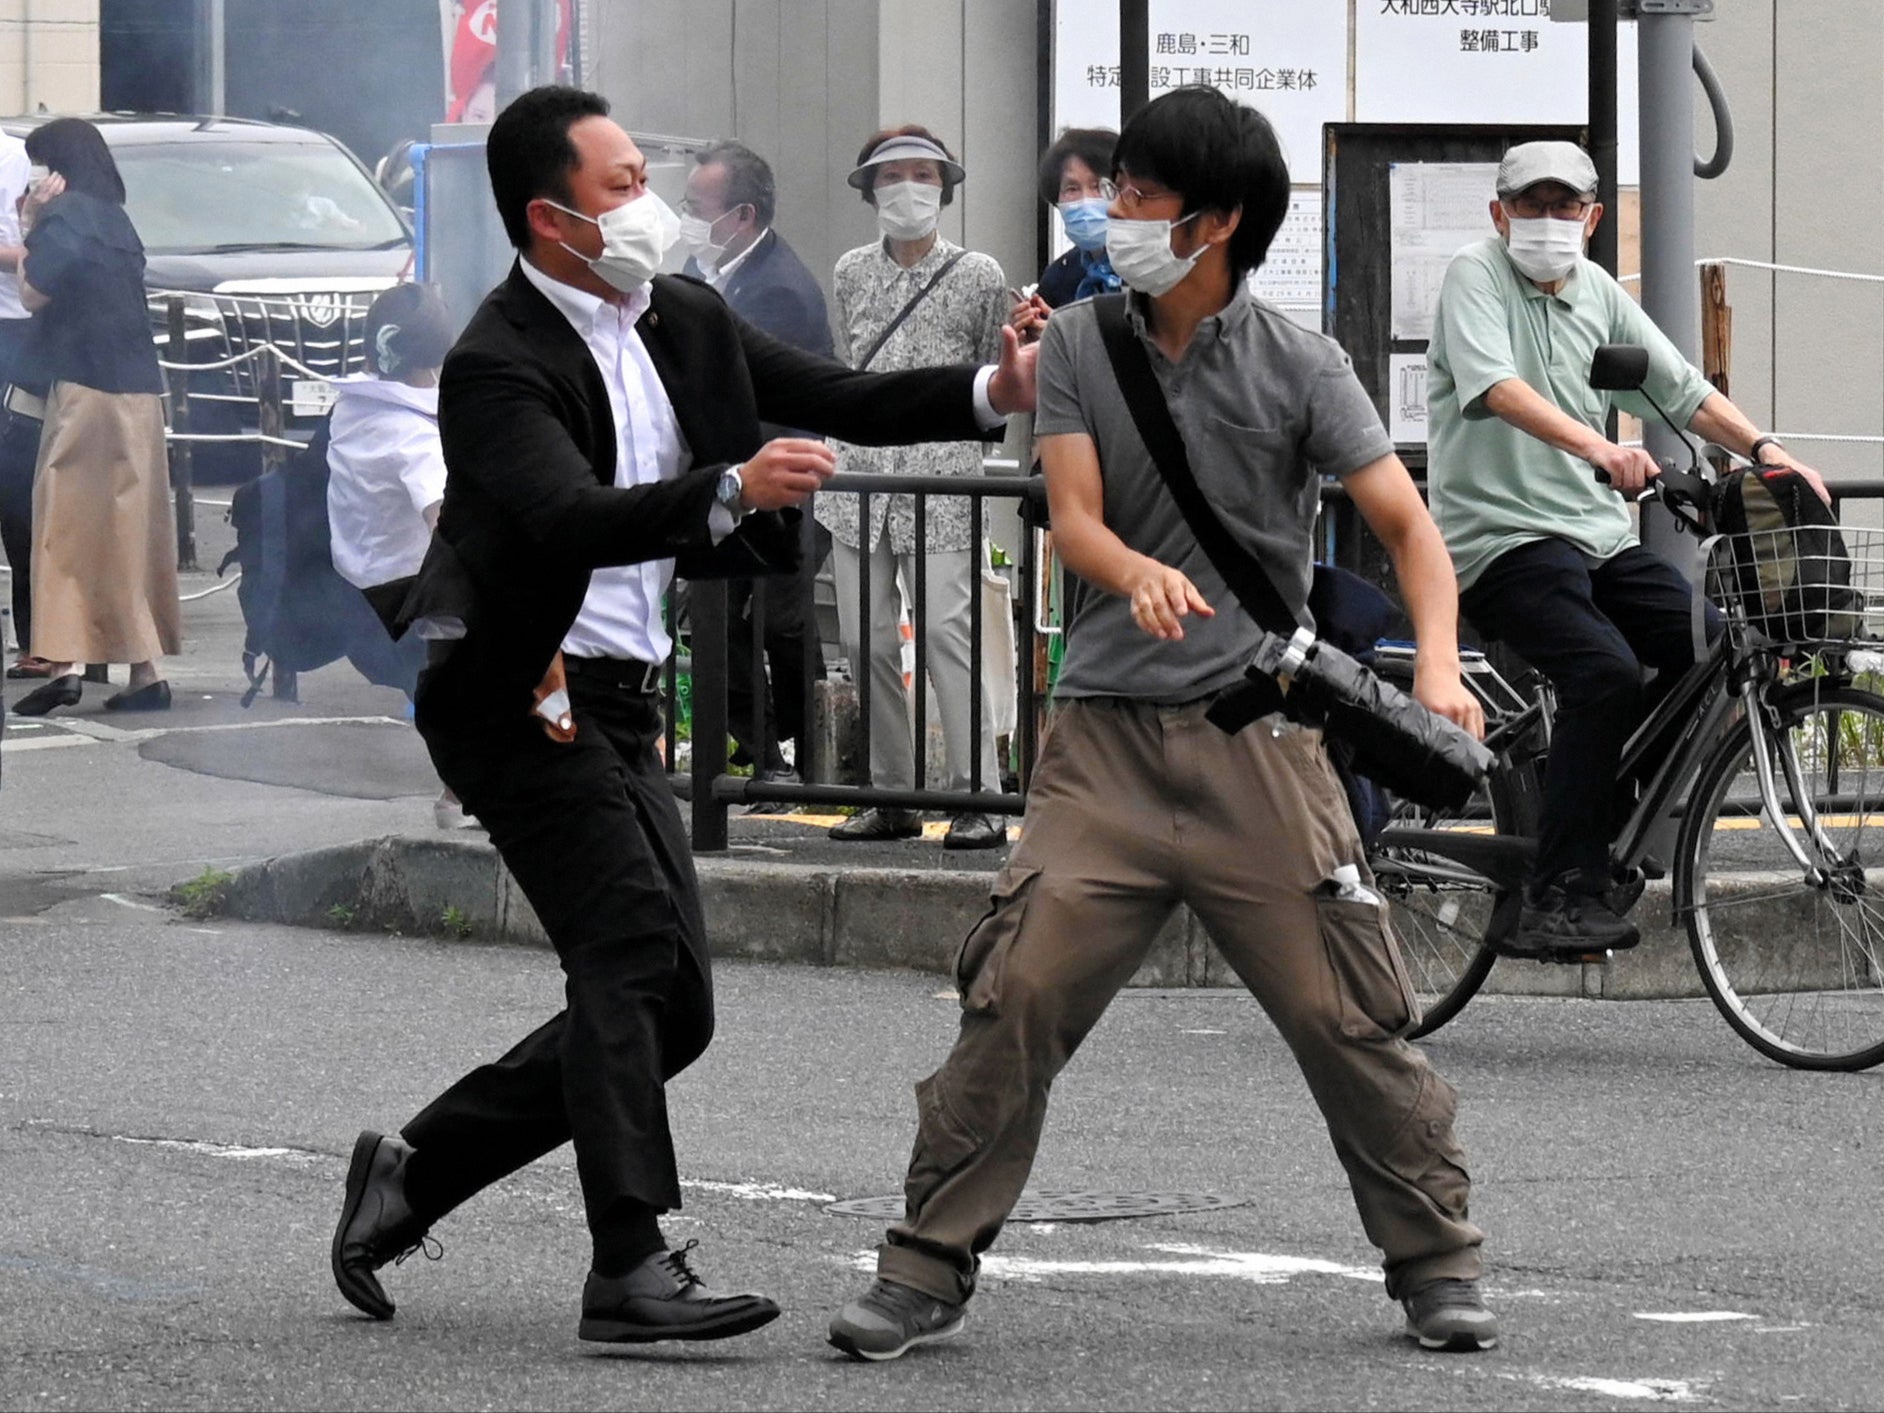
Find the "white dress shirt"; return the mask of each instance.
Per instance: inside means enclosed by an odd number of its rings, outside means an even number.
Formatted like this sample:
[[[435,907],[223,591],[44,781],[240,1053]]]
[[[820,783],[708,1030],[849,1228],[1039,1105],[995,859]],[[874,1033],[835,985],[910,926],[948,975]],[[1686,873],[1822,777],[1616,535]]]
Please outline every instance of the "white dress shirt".
[[[446,474],[437,422],[438,390],[363,375],[337,383],[328,456],[330,472],[327,497],[331,555],[335,569],[345,580],[364,589],[418,572],[432,535],[424,513],[443,499]]]
[[[17,205],[30,183],[31,163],[22,140],[0,133],[0,246],[20,246],[22,242]],[[23,319],[28,317],[20,296],[17,277],[0,277],[0,319]]]
[[[635,325],[652,300],[645,285],[616,304],[556,280],[524,259],[520,263],[526,278],[567,318],[593,356],[606,386],[617,433],[615,485],[625,488],[672,480],[691,467],[692,460],[670,400]],[[594,569],[582,608],[562,642],[562,651],[570,656],[624,658],[653,663],[665,662],[674,647],[664,621],[663,600],[673,576],[674,560],[663,559]],[[716,502],[709,516],[709,527],[716,543],[737,524],[731,511]]]
[[[749,245],[736,256],[719,266],[711,273],[706,275],[706,282],[717,290],[723,290],[727,282],[733,274],[746,260],[770,232],[768,227],[759,233]]]

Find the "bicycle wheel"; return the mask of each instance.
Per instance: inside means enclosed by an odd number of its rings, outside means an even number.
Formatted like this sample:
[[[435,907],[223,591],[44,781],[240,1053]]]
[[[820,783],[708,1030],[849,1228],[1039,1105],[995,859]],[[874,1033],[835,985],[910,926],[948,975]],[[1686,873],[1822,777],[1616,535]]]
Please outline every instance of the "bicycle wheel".
[[[1534,837],[1536,828],[1536,777],[1534,761],[1500,761],[1472,801],[1459,812],[1444,814],[1401,802],[1368,859],[1379,891],[1389,902],[1404,958],[1423,1011],[1409,1038],[1428,1036],[1453,1018],[1482,986],[1497,958],[1485,940],[1499,908],[1515,909],[1518,896],[1465,862],[1396,838],[1410,831],[1455,831],[1474,836]],[[1500,917],[1507,926],[1516,919]]]
[[[1779,798],[1790,805],[1786,820],[1775,820],[1761,805],[1747,718],[1737,723],[1703,766],[1689,799],[1678,850],[1676,902],[1687,921],[1693,954],[1708,993],[1735,1032],[1761,1053],[1792,1067],[1822,1070],[1861,1070],[1884,1060],[1884,697],[1847,686],[1804,684],[1779,698],[1781,729],[1774,741]],[[1814,885],[1785,845],[1784,830],[1826,861],[1826,879]],[[1800,805],[1816,816],[1824,849],[1811,848]],[[1782,768],[1787,752],[1796,766],[1791,787]]]

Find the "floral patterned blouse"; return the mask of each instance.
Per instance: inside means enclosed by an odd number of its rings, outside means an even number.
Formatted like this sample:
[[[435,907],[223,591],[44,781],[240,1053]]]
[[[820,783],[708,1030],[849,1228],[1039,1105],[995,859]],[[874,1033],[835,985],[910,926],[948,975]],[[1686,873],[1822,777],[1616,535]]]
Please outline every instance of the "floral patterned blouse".
[[[971,251],[963,256],[886,342],[869,366],[875,372],[964,363],[993,364],[1000,358],[1000,330],[1008,313],[1004,274],[996,259]],[[839,257],[832,286],[837,310],[837,357],[854,366],[893,318],[959,247],[941,236],[915,266],[905,269],[889,255],[884,240],[854,249]],[[982,473],[983,445],[978,442],[928,443],[903,447],[864,447],[833,440],[839,472],[971,475]],[[979,536],[970,527],[970,502],[966,496],[931,496],[926,507],[926,548],[933,553],[975,549]],[[909,495],[872,495],[868,544],[875,544],[888,526],[893,552],[906,555],[915,551],[915,498]],[[859,548],[859,496],[849,492],[818,494],[815,515],[840,543]]]

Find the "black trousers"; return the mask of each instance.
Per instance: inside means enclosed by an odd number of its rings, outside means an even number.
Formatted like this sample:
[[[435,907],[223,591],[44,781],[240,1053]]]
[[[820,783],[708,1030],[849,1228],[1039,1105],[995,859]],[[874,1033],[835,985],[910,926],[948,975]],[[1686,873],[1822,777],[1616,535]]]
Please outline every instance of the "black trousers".
[[[800,572],[789,576],[730,580],[728,587],[728,718],[730,735],[757,769],[779,769],[785,765],[778,743],[786,739],[797,743],[797,760],[802,768],[808,735],[805,709],[811,684],[824,677],[824,660],[812,610],[814,576],[824,554],[814,551],[806,553]],[[764,667],[769,670],[769,692],[765,672],[754,673],[754,615],[762,604]],[[762,731],[754,736],[755,701],[763,712]],[[820,525],[815,532],[827,543],[829,534]]]
[[[1594,565],[1575,546],[1557,538],[1523,544],[1497,558],[1460,597],[1461,610],[1483,637],[1504,642],[1552,682],[1559,702],[1544,785],[1536,879],[1549,880],[1576,868],[1591,878],[1607,878],[1609,845],[1616,833],[1616,784],[1623,747],[1643,712],[1642,668],[1677,674],[1693,664],[1693,589],[1674,564],[1637,545]],[[1717,611],[1705,605],[1705,631],[1710,642],[1721,630]]]
[[[462,698],[446,666],[427,672],[420,685],[417,722],[441,777],[482,824],[547,930],[565,973],[566,1007],[497,1060],[469,1072],[403,1127],[403,1136],[424,1156],[434,1217],[566,1141],[573,1141],[590,1230],[604,1230],[619,1203],[672,1210],[681,1204],[663,1085],[703,1053],[714,1030],[710,970],[690,845],[654,746],[662,725],[658,698],[625,691],[587,676],[568,679],[578,738],[555,744],[523,711],[501,722],[467,720],[436,704]]]
[[[41,422],[0,409],[0,547],[4,550],[11,573],[11,604],[15,632],[22,654],[30,654],[32,611],[31,588],[32,500]],[[0,392],[11,381],[16,363],[27,337],[29,319],[0,319]]]

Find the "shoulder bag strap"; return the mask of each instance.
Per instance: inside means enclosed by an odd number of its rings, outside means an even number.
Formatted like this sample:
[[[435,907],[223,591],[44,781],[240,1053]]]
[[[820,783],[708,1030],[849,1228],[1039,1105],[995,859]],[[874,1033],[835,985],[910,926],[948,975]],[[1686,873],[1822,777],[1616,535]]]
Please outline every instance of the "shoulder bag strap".
[[[1126,320],[1126,295],[1097,296],[1093,301],[1097,321],[1115,378],[1143,443],[1205,555],[1258,626],[1288,639],[1300,626],[1258,559],[1238,543],[1209,505],[1195,479],[1180,432],[1173,419],[1146,352]]]
[[[858,372],[865,370],[889,339],[948,273],[968,252],[964,248],[949,256],[929,280],[908,301],[881,332],[855,366]]]

